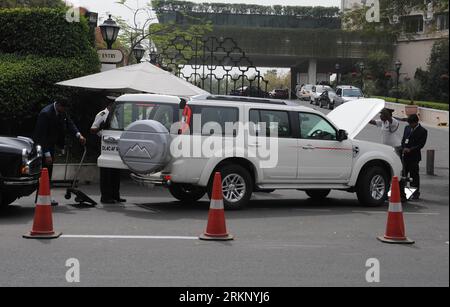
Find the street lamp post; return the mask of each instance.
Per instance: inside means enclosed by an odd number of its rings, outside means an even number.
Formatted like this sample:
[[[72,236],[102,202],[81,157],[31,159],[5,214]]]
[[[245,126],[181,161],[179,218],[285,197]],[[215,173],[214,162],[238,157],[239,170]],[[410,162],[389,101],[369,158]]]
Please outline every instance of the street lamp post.
[[[150,56],[150,63],[154,65],[158,64],[157,63],[157,58],[158,56],[156,51],[155,48],[152,47],[151,49]]]
[[[145,48],[139,43],[134,47],[133,52],[133,53],[138,63],[140,63],[142,59],[144,56],[145,52]]]
[[[120,30],[120,26],[113,20],[109,14],[109,18],[100,26],[101,32],[103,39],[107,44],[107,49],[112,49],[112,46],[116,40],[118,36],[118,34]]]
[[[365,65],[362,61],[359,66],[361,75],[361,82],[362,90],[364,93],[364,75]]]
[[[340,85],[339,84],[340,78],[340,71],[341,67],[340,64],[336,64],[335,67],[337,74],[336,82],[336,86]]]
[[[396,103],[400,102],[399,101],[399,86],[400,74],[400,70],[402,66],[402,64],[398,59],[395,63],[396,73]]]

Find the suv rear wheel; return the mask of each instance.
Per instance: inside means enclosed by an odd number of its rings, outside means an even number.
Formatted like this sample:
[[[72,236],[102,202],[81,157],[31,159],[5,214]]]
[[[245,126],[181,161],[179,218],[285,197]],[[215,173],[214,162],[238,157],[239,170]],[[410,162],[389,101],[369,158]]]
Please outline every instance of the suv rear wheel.
[[[169,190],[172,196],[177,199],[185,203],[191,203],[195,202],[199,200],[204,196],[206,192],[205,188],[193,186],[192,185],[180,184],[173,183],[169,186]]]
[[[319,190],[306,190],[305,193],[311,198],[315,200],[322,200],[326,198],[329,194],[332,191],[328,189],[321,189]]]
[[[380,206],[384,204],[390,186],[390,182],[388,178],[388,174],[385,169],[379,166],[375,166],[364,170],[361,174],[358,182],[356,191],[358,199],[361,204],[369,206]]]
[[[233,165],[229,164],[221,167],[217,170],[221,173],[222,179],[222,185],[224,205],[225,209],[232,210],[236,210],[244,208],[248,203],[252,195],[254,187],[252,178],[250,174],[246,169],[239,165]],[[214,173],[212,175],[208,187],[208,193],[211,198],[212,193]]]

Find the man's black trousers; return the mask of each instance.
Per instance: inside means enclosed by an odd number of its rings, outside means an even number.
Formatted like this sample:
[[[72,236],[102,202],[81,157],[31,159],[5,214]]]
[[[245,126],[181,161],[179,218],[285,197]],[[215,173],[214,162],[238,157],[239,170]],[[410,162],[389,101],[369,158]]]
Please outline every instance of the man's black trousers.
[[[102,200],[118,200],[120,197],[120,175],[121,173],[119,169],[104,168],[100,168],[100,184],[101,196]]]

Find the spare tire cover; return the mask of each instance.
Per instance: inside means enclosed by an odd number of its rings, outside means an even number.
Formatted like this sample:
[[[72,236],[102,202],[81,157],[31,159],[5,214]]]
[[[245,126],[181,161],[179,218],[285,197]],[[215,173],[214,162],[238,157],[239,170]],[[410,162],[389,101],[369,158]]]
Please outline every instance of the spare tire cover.
[[[166,166],[170,158],[170,135],[166,127],[154,120],[140,120],[129,125],[122,134],[118,143],[119,153],[122,160],[129,168],[132,171],[139,174],[147,174],[159,171]]]

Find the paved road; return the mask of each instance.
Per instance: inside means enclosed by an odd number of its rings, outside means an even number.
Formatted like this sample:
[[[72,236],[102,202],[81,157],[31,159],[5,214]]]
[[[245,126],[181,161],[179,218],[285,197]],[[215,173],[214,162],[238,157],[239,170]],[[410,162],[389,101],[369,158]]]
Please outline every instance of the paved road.
[[[309,200],[302,192],[292,191],[256,194],[247,210],[227,213],[228,229],[236,236],[236,240],[228,243],[203,242],[195,239],[205,228],[209,205],[207,198],[195,205],[183,205],[174,201],[163,188],[145,189],[128,182],[124,182],[123,193],[129,201],[124,205],[100,205],[96,208],[80,208],[66,203],[54,210],[55,229],[73,237],[65,237],[52,241],[23,240],[20,236],[31,228],[33,213],[33,198],[25,198],[0,213],[0,286],[74,286],[66,282],[66,259],[75,258],[80,261],[80,286],[331,286],[449,286],[449,177],[447,156],[436,176],[423,178],[423,201],[406,205],[405,214],[408,235],[418,242],[412,246],[384,245],[376,240],[376,236],[383,234],[386,222],[386,208],[366,208],[359,205],[354,195],[343,192],[333,192],[329,200],[319,203]],[[380,261],[381,279],[380,284],[368,284],[365,279],[366,262],[371,257]],[[99,200],[98,186],[83,186],[84,191]],[[58,189],[52,191],[56,199],[63,201],[64,190]],[[376,132],[370,129],[362,133],[362,137],[375,137]],[[86,236],[110,236],[106,237],[79,237]]]

